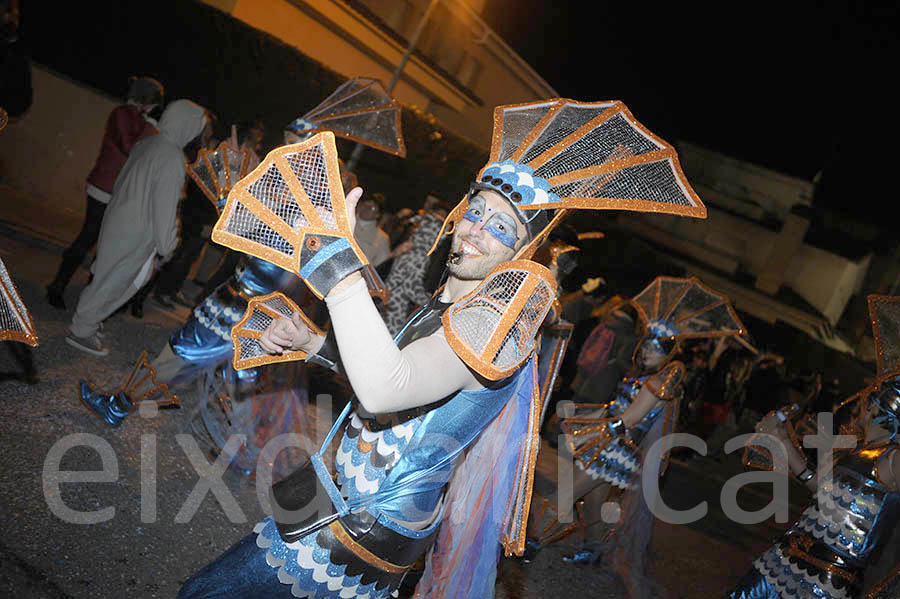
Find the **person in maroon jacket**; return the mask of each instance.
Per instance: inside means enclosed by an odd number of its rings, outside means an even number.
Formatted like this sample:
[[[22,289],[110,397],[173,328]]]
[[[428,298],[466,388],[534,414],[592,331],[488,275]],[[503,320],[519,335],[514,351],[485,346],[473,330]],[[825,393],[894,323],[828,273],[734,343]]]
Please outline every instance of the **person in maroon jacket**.
[[[144,138],[157,133],[157,123],[149,114],[164,102],[164,88],[157,80],[147,77],[132,77],[126,99],[126,103],[114,109],[108,117],[99,155],[93,169],[87,177],[87,209],[84,224],[78,236],[64,252],[61,264],[54,280],[47,288],[47,302],[59,309],[65,309],[63,292],[77,269],[82,263],[87,253],[97,242],[105,210],[117,176],[135,143]]]

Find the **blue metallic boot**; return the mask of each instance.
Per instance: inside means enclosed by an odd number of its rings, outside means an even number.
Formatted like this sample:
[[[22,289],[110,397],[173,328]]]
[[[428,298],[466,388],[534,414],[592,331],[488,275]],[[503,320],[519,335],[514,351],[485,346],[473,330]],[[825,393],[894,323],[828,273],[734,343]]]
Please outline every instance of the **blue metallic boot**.
[[[82,402],[96,415],[107,424],[117,428],[135,407],[124,392],[119,392],[113,395],[101,393],[94,390],[86,380],[80,380],[80,394]]]

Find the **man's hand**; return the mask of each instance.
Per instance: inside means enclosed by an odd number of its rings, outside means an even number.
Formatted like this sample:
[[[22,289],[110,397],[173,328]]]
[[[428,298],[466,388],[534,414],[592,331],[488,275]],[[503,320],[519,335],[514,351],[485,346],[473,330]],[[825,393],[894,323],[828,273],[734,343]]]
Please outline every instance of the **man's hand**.
[[[782,439],[788,439],[788,434],[785,425],[778,417],[774,411],[772,411],[763,418],[755,427],[756,432],[765,434],[769,434]]]
[[[304,350],[312,343],[312,336],[307,326],[301,319],[298,312],[294,312],[291,318],[282,317],[271,322],[259,339],[260,346],[270,354],[280,354],[286,351]]]
[[[592,292],[598,288],[602,282],[604,282],[602,277],[597,277],[593,278],[588,278],[581,288],[583,292],[587,294]]]

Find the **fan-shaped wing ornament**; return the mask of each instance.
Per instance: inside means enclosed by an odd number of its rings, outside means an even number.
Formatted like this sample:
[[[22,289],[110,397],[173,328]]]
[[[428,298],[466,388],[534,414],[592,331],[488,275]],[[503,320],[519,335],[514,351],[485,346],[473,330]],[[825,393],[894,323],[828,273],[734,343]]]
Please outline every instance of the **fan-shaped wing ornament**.
[[[6,268],[4,262],[0,258],[0,340],[15,340],[33,346],[38,346],[38,339],[32,318]]]
[[[276,319],[282,317],[291,318],[294,312],[298,313],[301,319],[313,333],[324,336],[325,334],[293,301],[281,292],[276,291],[267,295],[251,299],[243,316],[232,329],[231,334],[234,347],[233,365],[236,370],[282,362],[306,359],[307,355],[304,351],[287,351],[281,354],[269,354],[259,345],[259,340],[266,328]]]
[[[333,133],[324,131],[304,142],[276,148],[248,175],[234,186],[212,233],[212,239],[221,244],[268,261],[301,277],[316,296],[322,298],[338,282],[350,273],[367,265],[368,261],[355,240],[349,226],[345,196],[342,188]]]
[[[321,103],[309,112],[293,121],[288,127],[288,131],[298,136],[304,136],[323,131],[330,131],[338,136],[358,142],[396,156],[406,157],[406,149],[402,133],[401,108],[398,102],[392,98],[381,82],[375,79],[357,77],[346,82],[339,87]]]
[[[696,278],[680,278],[660,276],[631,300],[645,324],[652,322],[666,322],[679,332],[673,336],[680,339],[685,338],[719,337],[744,334],[745,329],[731,305],[728,297],[705,286]]]
[[[8,115],[6,111],[1,107],[0,108],[0,132],[4,129],[8,122]]]
[[[200,189],[216,208],[217,212],[221,212],[230,191],[235,184],[247,174],[250,157],[246,151],[236,151],[224,140],[216,149],[212,151],[201,149],[194,163],[186,166],[187,173],[197,184]]]
[[[490,161],[477,176],[476,185],[501,192],[529,220],[529,213],[540,210],[555,211],[554,218],[516,257],[529,258],[566,211],[574,209],[608,209],[663,213],[701,218],[706,218],[706,208],[692,188],[682,170],[674,147],[654,134],[637,121],[622,101],[578,102],[566,98],[538,102],[500,106],[494,110],[494,125]],[[449,232],[467,210],[467,197],[448,215],[443,232]]]

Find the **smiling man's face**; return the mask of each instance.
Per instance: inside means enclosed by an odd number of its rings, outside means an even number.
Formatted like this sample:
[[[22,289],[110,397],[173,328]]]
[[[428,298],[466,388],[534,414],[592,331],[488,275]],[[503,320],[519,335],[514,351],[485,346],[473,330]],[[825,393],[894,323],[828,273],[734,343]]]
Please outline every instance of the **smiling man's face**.
[[[450,265],[450,273],[457,278],[463,280],[479,280],[485,278],[495,266],[512,258],[517,250],[523,245],[527,233],[524,225],[518,219],[511,205],[498,193],[491,191],[479,191],[475,196],[470,198],[468,210],[462,220],[457,224],[451,246],[452,252],[459,254],[460,258],[456,263]]]

